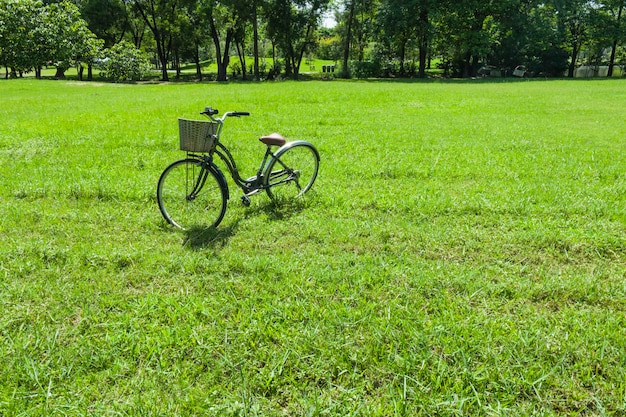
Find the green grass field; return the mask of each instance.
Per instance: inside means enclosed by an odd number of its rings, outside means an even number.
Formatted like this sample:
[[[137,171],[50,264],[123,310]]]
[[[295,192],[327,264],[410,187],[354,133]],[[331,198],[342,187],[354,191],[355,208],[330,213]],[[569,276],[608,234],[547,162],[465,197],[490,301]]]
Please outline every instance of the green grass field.
[[[25,79],[0,82],[0,416],[305,416],[626,415],[626,80],[483,82],[347,82],[215,83],[120,85]],[[303,202],[276,206],[264,194],[254,197],[251,207],[243,207],[232,183],[228,213],[217,231],[186,233],[169,228],[161,218],[155,198],[156,183],[163,168],[185,154],[177,150],[177,117],[198,117],[204,106],[252,112],[249,118],[229,119],[222,138],[233,150],[244,172],[252,174],[264,148],[255,138],[277,130],[291,139],[309,139],[321,152],[319,180]]]

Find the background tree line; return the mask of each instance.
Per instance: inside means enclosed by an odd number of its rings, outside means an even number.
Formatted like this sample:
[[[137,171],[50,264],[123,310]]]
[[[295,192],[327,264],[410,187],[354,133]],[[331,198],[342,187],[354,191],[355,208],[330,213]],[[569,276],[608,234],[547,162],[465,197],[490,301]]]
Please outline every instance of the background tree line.
[[[77,66],[80,78],[86,66],[89,79],[95,62],[116,78],[131,78],[141,73],[146,57],[160,70],[162,80],[168,80],[171,69],[179,76],[182,63],[195,63],[197,78],[203,78],[202,63],[209,59],[217,65],[217,80],[226,80],[231,70],[245,78],[273,77],[279,73],[298,79],[303,61],[309,55],[338,62],[342,77],[426,76],[428,70],[436,66],[448,77],[474,77],[485,64],[509,72],[519,65],[525,65],[530,73],[546,76],[573,76],[577,64],[606,65],[610,77],[616,65],[626,63],[625,49],[626,31],[623,21],[625,0],[465,0],[461,1],[445,0],[77,0],[58,2],[47,0],[0,0],[0,64],[6,68],[6,77],[33,70],[38,77],[43,66],[54,65],[60,78],[70,66]],[[329,29],[321,24],[325,16],[334,16],[335,26]],[[132,70],[113,67],[117,59],[134,66]]]

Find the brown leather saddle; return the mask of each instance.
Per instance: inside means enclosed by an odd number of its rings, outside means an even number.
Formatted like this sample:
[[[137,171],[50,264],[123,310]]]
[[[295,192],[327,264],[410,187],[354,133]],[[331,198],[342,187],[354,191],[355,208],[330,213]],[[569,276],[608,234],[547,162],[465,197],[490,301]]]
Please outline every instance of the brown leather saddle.
[[[259,140],[263,143],[269,146],[282,146],[286,143],[286,139],[281,135],[278,133],[271,133],[271,134],[264,136],[260,137]]]

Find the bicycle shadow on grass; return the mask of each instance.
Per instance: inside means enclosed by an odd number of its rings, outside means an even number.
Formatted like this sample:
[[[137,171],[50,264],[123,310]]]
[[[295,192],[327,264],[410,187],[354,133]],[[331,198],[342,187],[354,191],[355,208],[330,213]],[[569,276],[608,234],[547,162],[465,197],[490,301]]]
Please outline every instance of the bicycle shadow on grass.
[[[249,207],[246,211],[246,217],[263,213],[267,216],[270,221],[279,221],[286,220],[306,209],[310,204],[308,201],[302,198],[295,199],[291,199],[277,200],[273,199],[254,206],[255,207]]]
[[[191,250],[214,249],[220,249],[226,246],[231,238],[236,234],[241,218],[228,225],[221,225],[217,227],[204,228],[203,226],[193,227],[184,231],[185,237],[182,246]],[[286,220],[299,213],[311,205],[304,199],[286,199],[284,200],[270,200],[246,209],[244,218],[265,214],[270,221],[279,221]]]
[[[200,226],[191,228],[185,231],[185,238],[182,246],[192,250],[197,250],[209,248],[212,249],[219,249],[225,247],[230,239],[230,238],[234,236],[240,220],[237,220],[229,225],[217,227],[204,228]]]

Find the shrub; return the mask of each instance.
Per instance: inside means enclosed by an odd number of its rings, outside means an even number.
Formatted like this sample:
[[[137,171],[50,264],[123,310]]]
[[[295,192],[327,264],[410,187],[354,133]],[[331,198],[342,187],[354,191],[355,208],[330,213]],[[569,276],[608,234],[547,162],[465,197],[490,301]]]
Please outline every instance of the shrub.
[[[372,78],[381,77],[384,72],[380,61],[377,60],[373,61],[351,61],[350,66],[351,75],[357,78]]]
[[[104,57],[97,63],[102,72],[102,77],[115,82],[126,81],[137,81],[142,79],[145,73],[149,72],[149,62],[144,52],[135,47],[134,45],[126,41],[123,41],[104,51]]]

